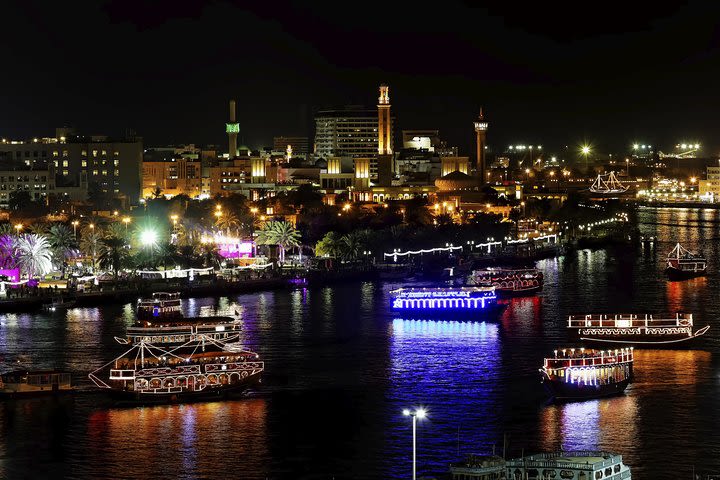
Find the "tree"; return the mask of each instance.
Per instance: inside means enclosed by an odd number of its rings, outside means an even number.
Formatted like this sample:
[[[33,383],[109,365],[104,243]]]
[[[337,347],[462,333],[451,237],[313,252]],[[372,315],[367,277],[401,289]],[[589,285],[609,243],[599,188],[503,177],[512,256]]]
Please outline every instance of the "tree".
[[[354,231],[342,237],[342,243],[343,257],[348,260],[356,260],[360,256],[360,252],[364,249],[366,249],[364,235],[359,231]]]
[[[34,234],[26,234],[18,238],[15,243],[15,250],[17,257],[18,265],[27,275],[30,280],[37,274],[41,276],[46,274],[52,270],[52,256],[51,247],[46,237]]]
[[[91,257],[93,270],[97,269],[97,260],[101,252],[101,249],[103,236],[101,232],[93,230],[88,230],[82,236],[80,244],[80,248],[84,255]]]
[[[315,247],[315,252],[316,256],[338,257],[341,256],[342,248],[342,237],[336,232],[329,232],[319,241],[318,241]]]
[[[280,262],[284,264],[285,254],[285,250],[289,247],[295,247],[300,245],[300,232],[292,226],[289,222],[283,221],[271,221],[266,223],[264,227],[259,233],[257,239],[257,243],[263,245],[277,245],[280,250]]]
[[[99,263],[102,268],[111,269],[113,273],[114,280],[117,281],[119,271],[127,262],[129,255],[128,245],[125,239],[117,236],[108,236],[100,240],[100,248]]]
[[[60,223],[56,223],[49,227],[47,238],[52,248],[53,258],[56,263],[61,269],[63,277],[67,266],[67,258],[73,255],[76,244],[75,238],[72,230],[67,225]]]
[[[223,212],[222,215],[218,216],[215,223],[218,228],[222,230],[226,230],[229,237],[231,228],[239,228],[240,224],[237,217],[234,213],[230,212]]]
[[[15,243],[16,237],[11,234],[0,234],[0,268],[5,269],[12,269],[17,268],[17,258],[15,254]]]

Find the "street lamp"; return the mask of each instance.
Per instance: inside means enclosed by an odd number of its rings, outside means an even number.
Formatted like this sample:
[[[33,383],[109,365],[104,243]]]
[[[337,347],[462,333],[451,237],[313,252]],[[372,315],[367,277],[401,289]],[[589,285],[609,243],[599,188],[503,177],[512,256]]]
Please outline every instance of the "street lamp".
[[[127,216],[124,216],[122,220],[125,225],[126,230],[126,234],[128,230],[128,225],[131,221],[131,218]]]
[[[403,409],[403,415],[412,417],[413,446],[413,459],[412,476],[412,480],[416,480],[416,430],[417,418],[422,419],[426,417],[426,412],[423,408],[419,408],[414,411],[410,411],[409,409]]]
[[[79,221],[76,220],[71,222],[72,226],[73,226],[74,236],[77,237],[76,229],[79,224]]]
[[[15,229],[17,230],[17,234],[19,237],[21,231],[23,227],[22,223],[19,223],[15,225]]]
[[[589,146],[585,145],[584,145],[581,150],[582,153],[585,157],[585,168],[587,172],[588,166],[588,156],[591,150]]]

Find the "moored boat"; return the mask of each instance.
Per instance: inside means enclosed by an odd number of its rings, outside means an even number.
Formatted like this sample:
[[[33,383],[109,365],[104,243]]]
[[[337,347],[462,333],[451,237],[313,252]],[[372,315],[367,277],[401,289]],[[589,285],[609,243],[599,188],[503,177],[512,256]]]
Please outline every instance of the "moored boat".
[[[53,370],[34,371],[22,370],[7,372],[0,375],[0,396],[26,396],[68,393],[75,389],[71,382],[71,374],[68,372]]]
[[[569,315],[567,328],[577,330],[580,340],[600,343],[658,347],[665,346],[673,346],[696,339],[704,335],[710,329],[709,325],[695,330],[693,317],[692,313],[678,313],[673,314],[603,314]]]
[[[599,350],[580,348],[566,348],[554,351],[554,356],[545,358],[543,366],[540,370],[542,384],[549,395],[556,399],[578,399],[593,398],[614,395],[622,393],[633,378],[633,363],[634,359],[632,346],[618,349]]]
[[[264,364],[256,353],[236,347],[230,347],[218,341],[193,341],[172,349],[160,348],[141,341],[133,345],[130,349],[107,364],[89,374],[89,377],[97,387],[107,390],[117,401],[140,404],[194,401],[211,399],[241,393],[260,381],[260,375],[264,369]],[[179,347],[193,347],[193,353],[187,353],[188,348]]]
[[[390,292],[393,309],[401,311],[424,312],[478,312],[494,310],[498,307],[497,298],[494,287],[428,287],[426,288],[399,288]]]
[[[494,286],[498,296],[505,297],[532,295],[542,290],[543,284],[543,273],[536,268],[524,269],[487,268],[483,270],[476,270],[472,272],[471,280],[474,284],[480,286]]]
[[[160,318],[164,319],[179,318],[183,318],[181,303],[180,294],[176,292],[154,292],[150,298],[144,298],[139,300],[137,308],[137,317],[142,320],[147,319]]]
[[[75,306],[75,300],[68,299],[64,299],[61,297],[55,297],[49,303],[44,303],[42,307],[44,311],[49,312],[53,312],[65,310],[71,308]]]
[[[705,275],[707,267],[707,262],[704,256],[693,253],[682,247],[680,243],[678,243],[668,255],[667,259],[666,272],[671,279],[682,279],[695,277]]]

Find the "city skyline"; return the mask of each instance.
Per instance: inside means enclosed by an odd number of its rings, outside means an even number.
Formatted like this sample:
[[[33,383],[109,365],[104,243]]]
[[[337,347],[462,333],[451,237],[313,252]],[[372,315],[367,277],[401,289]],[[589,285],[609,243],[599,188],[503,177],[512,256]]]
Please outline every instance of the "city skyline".
[[[707,8],[694,3],[680,7],[668,6],[647,11],[609,8],[564,23],[557,14],[534,7],[517,13],[475,8],[456,2],[432,11],[404,6],[368,5],[349,16],[331,5],[319,5],[310,11],[292,3],[245,7],[229,2],[181,3],[162,2],[149,6],[108,1],[76,13],[51,4],[44,9],[18,5],[2,53],[21,75],[6,75],[0,135],[10,138],[51,135],[55,127],[70,124],[85,133],[122,133],[132,128],[150,145],[177,143],[225,144],[224,131],[228,99],[238,101],[239,142],[254,147],[271,145],[274,135],[312,135],[314,114],[320,109],[359,104],[373,108],[379,83],[388,83],[396,121],[396,139],[402,129],[439,129],[442,138],[465,154],[473,153],[473,122],[481,105],[489,121],[488,145],[498,151],[513,143],[543,144],[549,150],[591,143],[601,152],[627,151],[633,142],[665,146],[686,141],[703,143],[705,156],[717,153],[713,138],[715,102],[710,90],[718,51]]]

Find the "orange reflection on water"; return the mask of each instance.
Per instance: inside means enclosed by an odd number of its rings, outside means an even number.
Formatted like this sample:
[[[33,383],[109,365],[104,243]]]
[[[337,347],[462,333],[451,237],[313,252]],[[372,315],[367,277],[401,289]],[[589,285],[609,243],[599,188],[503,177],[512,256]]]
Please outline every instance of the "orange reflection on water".
[[[704,295],[707,285],[707,277],[698,277],[689,279],[677,281],[666,280],[666,291],[667,307],[669,312],[683,312],[688,304],[690,299]]]
[[[710,352],[698,350],[636,350],[634,357],[634,377],[632,388],[642,395],[661,392],[665,392],[669,389],[675,389],[680,386],[695,385],[703,379],[712,377],[711,366],[711,360],[712,356]],[[681,390],[685,392],[689,390],[685,389]]]
[[[248,473],[261,471],[269,458],[266,439],[266,402],[262,398],[245,400],[104,410],[93,413],[88,420],[88,458],[97,458],[97,464],[89,465],[95,477],[104,478],[139,476],[146,478],[160,478],[173,471],[183,477],[194,478],[212,478],[219,476],[229,457],[239,457],[248,460],[241,463],[248,467]],[[232,476],[243,477],[243,472],[235,471]]]

